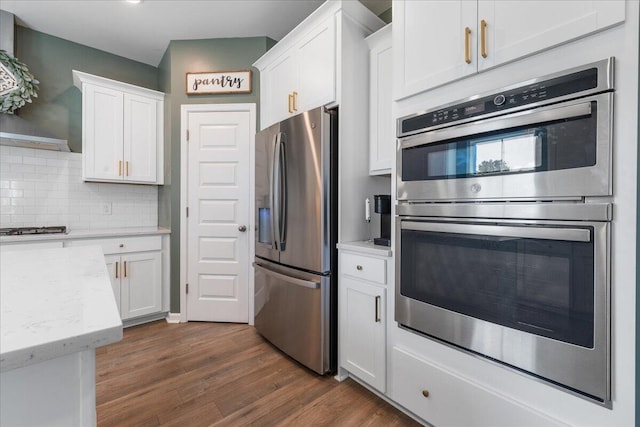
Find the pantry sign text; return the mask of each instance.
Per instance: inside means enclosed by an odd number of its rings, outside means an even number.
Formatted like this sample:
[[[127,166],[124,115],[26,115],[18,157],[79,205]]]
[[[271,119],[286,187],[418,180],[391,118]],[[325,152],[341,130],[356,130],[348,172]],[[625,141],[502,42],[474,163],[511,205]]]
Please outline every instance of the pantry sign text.
[[[219,94],[242,93],[251,93],[251,70],[240,70],[238,71],[228,71],[210,72],[186,73],[186,91],[187,95],[198,94]]]

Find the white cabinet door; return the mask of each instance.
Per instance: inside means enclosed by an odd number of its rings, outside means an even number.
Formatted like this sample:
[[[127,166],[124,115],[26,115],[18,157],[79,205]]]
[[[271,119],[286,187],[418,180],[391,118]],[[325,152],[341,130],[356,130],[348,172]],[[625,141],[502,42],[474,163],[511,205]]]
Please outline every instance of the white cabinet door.
[[[263,100],[262,109],[263,114],[262,123],[269,125],[280,121],[293,114],[293,100],[292,100],[294,89],[297,85],[297,64],[295,58],[291,52],[287,52],[279,58],[266,70],[262,74],[262,84],[265,84],[265,100]]]
[[[162,310],[162,283],[161,252],[147,252],[143,253],[132,253],[121,256],[122,267],[121,272],[121,316],[123,320],[131,318],[159,312]]]
[[[305,37],[301,41],[297,48],[296,58],[298,66],[298,85],[294,99],[293,109],[295,114],[303,112],[329,103],[335,100],[336,49],[335,44],[336,36],[334,16],[332,16],[314,29]]]
[[[477,59],[475,54],[477,5],[475,1],[463,0],[446,0],[442,1],[393,1],[394,16],[393,29],[394,62],[394,99],[400,99],[476,72],[477,68]],[[470,52],[465,55],[466,47]],[[469,29],[469,34],[464,30]]]
[[[74,84],[83,91],[83,179],[87,181],[124,182],[161,185],[163,181],[163,112],[164,94],[156,91],[73,70]]]
[[[368,38],[370,49],[370,133],[369,138],[370,160],[370,175],[390,174],[394,157],[395,139],[394,121],[392,115],[392,103],[393,60],[392,53],[391,26],[387,26]]]
[[[123,167],[122,156],[123,110],[123,92],[100,86],[85,84],[83,91],[83,179],[114,180],[122,180]]]
[[[486,43],[487,57],[479,60],[479,69],[481,70],[531,54],[608,27],[625,20],[625,2],[617,0],[593,1],[558,0],[552,1],[521,0],[478,0],[478,20],[486,22]],[[483,48],[480,44],[479,51]]]
[[[386,353],[385,316],[386,288],[355,280],[342,276],[340,280],[341,292],[340,296],[341,302],[341,365],[351,373],[380,391],[384,393],[386,385]]]
[[[122,264],[119,255],[105,255],[105,261],[107,268],[113,291],[116,302],[119,312],[121,312],[120,305],[121,280]]]
[[[158,114],[158,102],[153,99],[131,94],[124,94],[124,132],[123,141],[124,181],[147,182],[153,183],[157,181],[156,164],[158,132],[157,120]]]

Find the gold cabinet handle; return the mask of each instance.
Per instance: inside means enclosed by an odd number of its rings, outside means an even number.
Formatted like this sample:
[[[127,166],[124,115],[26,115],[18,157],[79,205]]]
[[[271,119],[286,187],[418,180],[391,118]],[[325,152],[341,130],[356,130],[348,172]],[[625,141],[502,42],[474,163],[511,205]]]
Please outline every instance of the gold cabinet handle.
[[[469,27],[465,27],[465,62],[468,64],[472,63],[471,62],[471,55],[470,48],[471,50],[470,44],[471,34],[471,30]]]
[[[481,54],[483,58],[487,58],[486,37],[486,33],[487,23],[485,20],[481,20],[480,26],[481,28]]]
[[[121,176],[122,174],[122,162],[120,159],[118,162],[118,176]]]
[[[288,112],[291,113],[293,112],[292,107],[292,102],[293,96],[292,94],[288,94]]]
[[[296,112],[297,110],[297,96],[298,94],[295,90],[293,93],[292,91],[293,101],[293,112]]]
[[[116,262],[115,265],[115,278],[118,279],[119,277],[119,262]]]
[[[129,161],[127,161],[126,160],[125,165],[126,176],[129,176]]]
[[[124,261],[124,276],[126,279],[127,275],[127,261]]]
[[[375,322],[378,323],[381,321],[380,312],[380,306],[381,298],[380,296],[376,296],[375,299]]]
[[[422,395],[426,398],[428,398],[430,393],[429,392],[429,391],[425,389],[426,390],[422,390]]]

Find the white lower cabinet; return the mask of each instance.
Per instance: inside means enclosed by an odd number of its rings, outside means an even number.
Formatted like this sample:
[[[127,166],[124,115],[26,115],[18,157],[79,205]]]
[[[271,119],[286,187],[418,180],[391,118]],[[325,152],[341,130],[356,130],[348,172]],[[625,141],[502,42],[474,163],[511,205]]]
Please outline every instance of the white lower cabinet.
[[[67,242],[64,246],[85,246],[96,245],[102,247],[115,298],[122,320],[128,320],[163,312],[163,263],[162,236],[143,236],[141,237],[131,237],[75,240]]]
[[[343,252],[340,256],[339,303],[340,308],[339,337],[340,367],[384,394],[386,387],[386,308],[387,259]]]
[[[500,395],[436,365],[400,347],[392,346],[391,353],[388,396],[393,400],[431,424],[437,426],[450,426],[483,427],[489,425],[493,427],[532,426],[538,427],[563,425],[556,421],[521,405],[505,396]]]
[[[161,254],[158,250],[152,252],[134,253],[120,256],[110,255],[105,256],[115,297],[122,319],[125,320],[158,312],[162,310],[161,267]]]

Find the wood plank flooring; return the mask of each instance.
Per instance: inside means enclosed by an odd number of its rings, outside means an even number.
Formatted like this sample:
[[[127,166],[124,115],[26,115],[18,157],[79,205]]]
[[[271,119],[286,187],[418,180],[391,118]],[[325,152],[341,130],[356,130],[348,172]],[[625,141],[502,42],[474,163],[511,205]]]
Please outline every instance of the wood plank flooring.
[[[123,426],[282,426],[418,426],[416,422],[350,379],[340,383],[330,376],[321,377],[301,366],[280,352],[255,332],[252,326],[237,324],[199,323],[169,324],[165,320],[125,329],[124,339],[120,342],[96,350],[96,397],[98,427]]]

